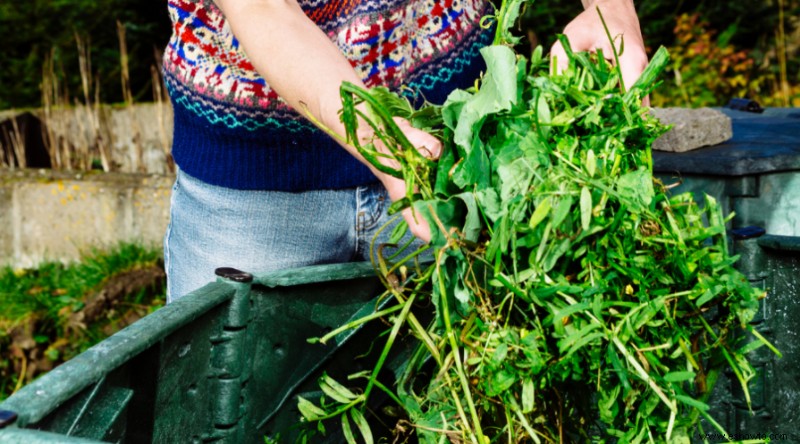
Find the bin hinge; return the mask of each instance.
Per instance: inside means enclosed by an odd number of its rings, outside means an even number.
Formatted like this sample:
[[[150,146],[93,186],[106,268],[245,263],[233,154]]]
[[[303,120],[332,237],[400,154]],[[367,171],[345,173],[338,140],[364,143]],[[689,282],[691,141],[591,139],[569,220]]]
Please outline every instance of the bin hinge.
[[[249,379],[252,366],[252,341],[250,337],[250,291],[253,279],[251,274],[231,268],[219,268],[215,272],[218,277],[235,288],[235,294],[228,304],[227,309],[223,316],[222,329],[220,333],[211,339],[212,345],[209,377],[210,387],[213,394],[212,398],[211,413],[213,429],[205,438],[234,443],[242,442],[244,438],[245,391],[244,387]]]

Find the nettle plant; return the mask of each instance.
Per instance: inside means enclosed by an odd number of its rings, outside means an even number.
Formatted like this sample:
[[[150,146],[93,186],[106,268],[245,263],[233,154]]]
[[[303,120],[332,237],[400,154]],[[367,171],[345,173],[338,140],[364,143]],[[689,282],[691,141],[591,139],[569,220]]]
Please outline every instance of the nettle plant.
[[[709,426],[723,431],[710,414],[707,399],[721,370],[733,371],[749,401],[747,383],[755,374],[745,355],[763,344],[778,352],[748,325],[765,293],[752,287],[733,266],[737,258],[728,253],[725,223],[720,207],[709,195],[701,206],[688,194],[671,196],[652,173],[651,143],[666,129],[641,105],[669,60],[666,51],[660,48],[637,83],[625,90],[617,65],[606,61],[603,54],[574,53],[562,37],[570,61],[567,69],[558,73],[540,46],[527,58],[511,49],[517,41],[509,32],[524,1],[507,0],[493,19],[497,30],[494,44],[481,50],[488,69],[472,89],[453,91],[443,106],[427,105],[414,110],[404,98],[377,87],[366,92],[351,85],[342,86],[343,118],[353,144],[359,120],[371,126],[380,142],[356,145],[362,154],[377,167],[408,182],[408,195],[393,206],[394,211],[409,205],[433,227],[432,262],[420,265],[417,252],[399,260],[380,259],[377,265],[387,284],[386,295],[397,302],[368,319],[383,316],[393,323],[374,371],[356,375],[345,384],[326,376],[319,382],[325,395],[318,404],[301,398],[299,407],[305,419],[324,431],[323,420],[339,416],[346,441],[374,440],[365,415],[370,394],[378,388],[404,412],[397,428],[413,432],[419,442],[687,442],[703,417]],[[392,118],[400,116],[440,138],[445,148],[438,162],[425,158],[407,140]],[[419,345],[402,366],[394,386],[376,378],[402,332],[409,332]],[[431,301],[436,313],[426,326],[411,308],[420,300]],[[744,329],[758,340],[747,344],[736,341]],[[400,167],[392,169],[379,162],[383,156],[392,156]],[[319,340],[323,342],[339,333],[340,329]]]

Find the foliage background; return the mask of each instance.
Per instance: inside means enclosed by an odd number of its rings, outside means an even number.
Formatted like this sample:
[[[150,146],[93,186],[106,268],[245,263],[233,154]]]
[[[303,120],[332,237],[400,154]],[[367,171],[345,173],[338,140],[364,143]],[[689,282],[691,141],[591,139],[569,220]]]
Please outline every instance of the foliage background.
[[[796,32],[800,10],[800,0],[699,0],[651,0],[646,2],[636,2],[646,42],[652,53],[661,44],[671,49],[675,65],[672,73],[653,100],[656,105],[678,105],[682,106],[723,105],[733,96],[753,98],[766,105],[781,106],[800,104],[800,60],[797,56],[800,37]],[[137,101],[151,101],[151,67],[158,64],[158,56],[169,38],[170,26],[165,2],[156,0],[108,0],[101,2],[86,0],[31,0],[0,3],[0,40],[4,49],[0,53],[0,109],[40,106],[40,87],[45,57],[53,51],[56,69],[73,97],[80,96],[80,76],[75,34],[90,40],[92,71],[99,84],[100,102],[115,103],[123,100],[120,78],[120,54],[116,26],[117,19],[126,26],[133,98]],[[582,9],[580,1],[539,0],[523,16],[522,27],[534,33],[536,41],[548,47],[565,24]],[[777,36],[782,8],[784,12],[785,36]],[[782,71],[779,56],[785,54],[786,66]],[[684,14],[681,28],[676,21]]]
[[[157,63],[154,51],[161,51],[170,36],[170,24],[165,1],[153,0],[28,0],[0,2],[0,39],[3,49],[0,54],[0,109],[34,107],[40,106],[40,88],[45,57],[53,51],[56,69],[63,71],[70,94],[79,97],[81,83],[75,37],[76,33],[90,42],[92,70],[100,84],[101,102],[110,103],[119,102],[123,100],[120,76],[120,53],[116,23],[117,19],[126,26],[128,54],[130,59],[131,88],[136,100],[152,101],[150,67]]]
[[[800,11],[800,0],[741,0],[737,1],[713,0],[688,1],[684,0],[635,1],[648,51],[651,55],[662,45],[669,49],[672,59],[671,71],[653,97],[653,106],[724,106],[732,97],[746,97],[768,106],[800,106],[800,61],[798,57],[800,42],[798,31]],[[542,1],[524,14],[523,28],[535,30],[540,43],[549,47],[562,27],[583,8],[579,1]],[[782,74],[779,55],[782,49],[787,63]],[[777,35],[782,21],[785,34]],[[784,75],[785,89],[780,75]]]

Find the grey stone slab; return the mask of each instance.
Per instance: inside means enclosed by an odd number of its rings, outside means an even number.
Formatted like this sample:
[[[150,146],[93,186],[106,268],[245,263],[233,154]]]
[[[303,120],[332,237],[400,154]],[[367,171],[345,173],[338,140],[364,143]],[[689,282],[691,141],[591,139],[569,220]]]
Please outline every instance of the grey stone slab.
[[[730,117],[719,111],[711,108],[690,109],[686,108],[654,108],[652,112],[661,122],[672,126],[672,128],[653,143],[653,150],[673,152],[686,152],[706,146],[717,145],[730,139],[733,135],[732,125]]]

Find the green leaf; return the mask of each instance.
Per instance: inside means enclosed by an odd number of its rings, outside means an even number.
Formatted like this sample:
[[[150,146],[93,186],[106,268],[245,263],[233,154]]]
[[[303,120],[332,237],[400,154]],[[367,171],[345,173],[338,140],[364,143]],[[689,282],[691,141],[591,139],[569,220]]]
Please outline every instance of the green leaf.
[[[454,182],[465,190],[474,185],[481,190],[489,185],[488,173],[490,164],[482,142],[478,136],[484,120],[488,115],[510,110],[513,103],[517,99],[516,57],[512,49],[502,46],[491,46],[480,49],[488,69],[478,92],[468,98],[462,93],[452,100],[466,100],[458,106],[457,118],[448,120],[451,124],[455,123],[453,139],[463,160],[456,165],[453,175]],[[450,96],[443,107],[454,106]]]
[[[709,410],[709,406],[702,402],[687,396],[681,395],[676,395],[675,398],[679,401],[689,406],[702,411],[705,412]]]
[[[455,285],[453,291],[453,295],[457,304],[458,304],[457,311],[461,313],[467,313],[471,311],[472,307],[471,302],[473,297],[472,294],[460,278],[456,278]]]
[[[563,111],[551,119],[550,125],[555,126],[566,126],[571,124],[577,120],[583,113],[581,109],[576,107]]]
[[[640,212],[649,206],[655,195],[652,176],[646,168],[643,167],[637,170],[627,173],[621,176],[617,181],[616,191],[618,192],[621,201],[632,210]]]
[[[546,323],[562,323],[562,320],[575,313],[587,310],[591,307],[588,302],[580,302],[582,303],[572,304],[567,306],[556,311],[550,316],[547,317],[544,322]]]
[[[591,192],[588,187],[584,186],[581,190],[580,202],[581,216],[581,226],[583,230],[588,230],[591,222],[592,214],[592,197]]]
[[[543,199],[536,207],[532,215],[528,226],[532,229],[536,228],[540,222],[542,222],[545,218],[550,212],[551,208],[550,199]]]
[[[474,193],[475,199],[481,211],[489,220],[489,222],[495,222],[507,213],[507,208],[502,203],[498,194],[494,188],[487,188]]]
[[[396,224],[392,230],[388,243],[393,244],[398,244],[408,232],[408,223],[403,219]]]
[[[527,193],[534,176],[534,169],[529,159],[520,155],[517,159],[503,163],[496,169],[500,180],[500,197],[503,202],[507,202],[521,195]]]
[[[489,389],[488,394],[491,396],[496,396],[504,392],[513,386],[516,381],[516,373],[505,369],[501,370],[491,374],[489,382]]]
[[[619,384],[608,390],[601,390],[598,394],[599,398],[598,405],[600,415],[602,420],[607,423],[612,423],[618,413],[617,402],[621,389]]]
[[[522,412],[527,414],[533,411],[535,407],[535,386],[532,378],[528,378],[523,381],[522,392]]]
[[[537,90],[533,104],[537,125],[539,125],[538,129],[546,133],[550,133],[550,126],[552,119],[550,108],[549,104],[548,104],[544,94],[542,94]]]
[[[50,342],[50,338],[46,335],[36,334],[32,336],[34,340],[37,344],[44,344]],[[68,298],[65,298],[67,303],[70,301]]]
[[[553,248],[551,243],[551,248],[545,256],[543,261],[542,266],[543,271],[547,272],[553,269],[557,263],[559,259],[561,259],[563,255],[569,251],[571,244],[571,239],[567,237],[557,242]]]
[[[496,32],[493,45],[515,45],[520,42],[520,38],[515,36],[511,33],[511,29],[517,24],[517,20],[520,14],[520,8],[525,4],[525,0],[506,0],[501,3],[501,9],[495,18],[500,22],[496,26]]]
[[[490,361],[493,367],[498,367],[502,364],[506,357],[508,352],[508,344],[504,343],[498,345],[495,350],[491,357]]]
[[[594,177],[596,170],[596,159],[594,151],[592,149],[588,149],[586,153],[586,157],[585,166],[589,177]]]
[[[300,412],[307,421],[316,421],[325,416],[326,416],[326,412],[313,403],[298,395],[298,408]]]
[[[351,428],[350,422],[347,415],[341,415],[341,420],[342,428],[345,439],[348,444],[357,444],[357,441],[355,437]]]
[[[582,340],[586,338],[595,338],[588,334],[601,326],[596,323],[590,323],[579,330],[572,333],[568,336],[558,341],[558,347],[561,352],[565,352],[577,344],[581,343]],[[602,332],[599,336],[603,336]],[[570,351],[571,354],[574,351]],[[591,341],[590,339],[587,343]],[[575,348],[580,348],[579,346]]]
[[[713,299],[718,295],[722,288],[720,286],[716,286],[708,289],[701,295],[701,297],[697,299],[696,304],[698,308],[701,307]]]
[[[403,97],[396,94],[387,88],[381,86],[378,86],[370,88],[370,94],[376,99],[378,103],[388,111],[391,115],[408,119],[412,114],[414,110],[408,100]]]
[[[483,226],[481,222],[480,213],[476,200],[476,196],[480,198],[489,199],[491,193],[473,193],[465,192],[453,196],[446,200],[440,199],[425,201],[417,201],[414,205],[415,210],[428,222],[432,234],[431,245],[435,247],[444,246],[447,242],[447,233],[441,232],[440,225],[447,230],[456,227],[465,240],[476,242]]]
[[[552,220],[552,224],[554,228],[558,228],[566,218],[569,213],[572,206],[573,199],[571,195],[568,194],[560,196],[560,197],[554,211]]]
[[[319,384],[323,392],[328,396],[341,403],[348,403],[358,397],[358,396],[326,374],[323,374]]]
[[[353,420],[360,432],[365,441],[366,444],[373,444],[373,436],[371,432],[371,428],[362,413],[362,412],[356,409],[351,409],[350,412]]]
[[[691,444],[691,440],[689,435],[684,428],[679,428],[674,431],[667,444]]]
[[[664,375],[664,380],[670,382],[678,382],[689,381],[694,379],[696,375],[693,371],[679,371],[677,372],[671,372]]]
[[[629,86],[629,88],[625,95],[624,100],[629,101],[632,96],[637,95],[643,97],[650,93],[656,84],[655,80],[669,64],[669,54],[665,47],[659,47],[647,66],[633,86]]]

